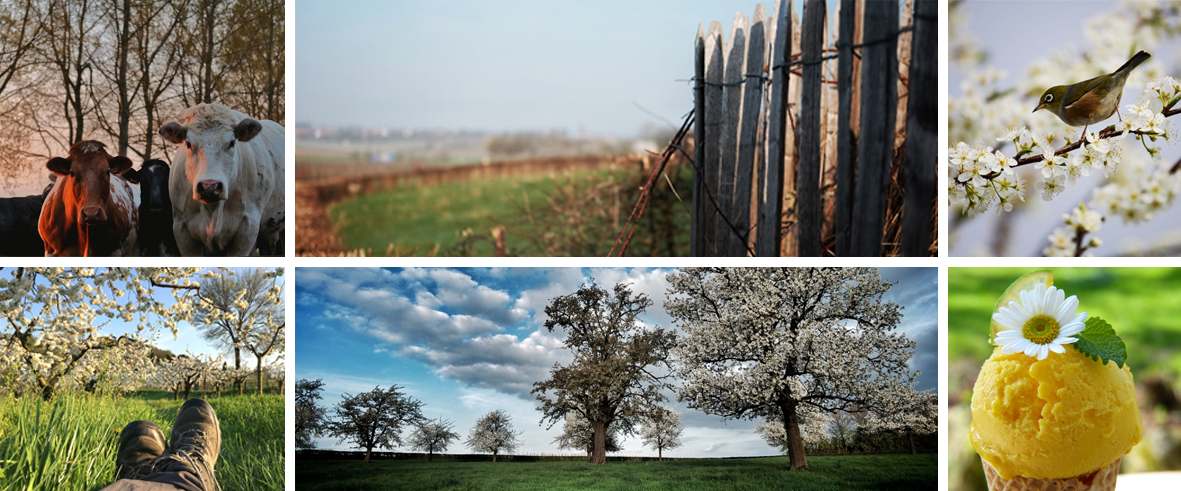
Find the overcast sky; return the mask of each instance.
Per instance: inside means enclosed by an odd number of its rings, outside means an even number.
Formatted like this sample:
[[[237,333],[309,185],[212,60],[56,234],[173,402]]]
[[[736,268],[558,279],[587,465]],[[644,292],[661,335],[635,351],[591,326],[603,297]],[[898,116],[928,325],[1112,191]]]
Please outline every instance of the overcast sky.
[[[720,20],[727,35],[737,10],[750,17],[757,0],[523,0],[347,1],[295,1],[295,111],[296,122],[335,126],[347,125],[511,131],[559,129],[631,137],[646,123],[664,125],[660,118],[676,123],[692,109],[692,88],[685,80],[693,76],[693,47],[698,25]],[[763,1],[770,16],[774,3]],[[835,0],[828,1],[830,14],[835,11]],[[800,10],[804,2],[796,0],[793,8]],[[659,116],[647,115],[637,104]]]
[[[555,362],[566,364],[571,360],[559,337],[546,332],[544,308],[555,297],[572,293],[592,279],[605,288],[624,281],[654,300],[641,322],[662,327],[675,327],[663,307],[669,269],[586,269],[570,268],[428,269],[296,268],[296,379],[324,379],[322,407],[330,407],[340,401],[342,393],[355,394],[394,384],[404,387],[404,392],[425,403],[424,416],[451,420],[464,439],[479,417],[494,409],[507,410],[515,429],[524,431],[522,453],[573,454],[550,443],[560,434],[561,424],[548,431],[542,424],[535,397],[529,394],[533,383],[545,379]],[[918,343],[911,367],[924,373],[918,378],[918,389],[935,389],[937,384],[937,268],[882,268],[883,279],[899,282],[884,296],[904,307],[899,331]],[[671,397],[672,405],[684,419],[683,447],[664,453],[681,457],[709,457],[775,455],[779,452],[752,433],[756,421],[729,421],[688,408]],[[637,437],[624,440],[622,455],[656,455],[655,450],[643,447]],[[327,437],[318,441],[319,448],[348,450],[352,447]],[[459,441],[448,452],[467,453],[468,449]]]

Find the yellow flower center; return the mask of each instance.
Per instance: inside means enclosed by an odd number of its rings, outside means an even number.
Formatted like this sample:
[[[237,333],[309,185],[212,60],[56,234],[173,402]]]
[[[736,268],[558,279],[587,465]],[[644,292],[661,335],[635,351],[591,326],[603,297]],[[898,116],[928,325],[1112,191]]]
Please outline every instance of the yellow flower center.
[[[1023,337],[1036,344],[1043,345],[1049,343],[1058,337],[1060,325],[1054,317],[1043,315],[1032,316],[1023,326]]]

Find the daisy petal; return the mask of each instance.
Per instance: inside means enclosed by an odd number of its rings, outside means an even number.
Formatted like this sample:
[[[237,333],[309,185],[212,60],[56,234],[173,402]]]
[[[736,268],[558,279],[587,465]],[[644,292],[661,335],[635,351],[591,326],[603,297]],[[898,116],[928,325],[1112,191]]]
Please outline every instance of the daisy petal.
[[[1048,345],[1049,350],[1060,354],[1065,352],[1065,348],[1060,344],[1058,344],[1057,338],[1054,342]]]
[[[1044,360],[1048,355],[1048,346],[1050,345],[1039,345],[1040,349],[1039,350],[1037,359],[1040,360]]]
[[[1080,323],[1074,324],[1068,324],[1061,327],[1059,331],[1059,336],[1073,336],[1080,333],[1085,329],[1084,325]]]
[[[1068,316],[1072,316],[1077,309],[1078,305],[1077,296],[1072,295],[1063,302],[1056,311],[1055,317],[1059,322],[1063,322]]]
[[[1024,350],[1024,353],[1029,356],[1036,356],[1041,349],[1041,345],[1035,344],[1031,342]]]

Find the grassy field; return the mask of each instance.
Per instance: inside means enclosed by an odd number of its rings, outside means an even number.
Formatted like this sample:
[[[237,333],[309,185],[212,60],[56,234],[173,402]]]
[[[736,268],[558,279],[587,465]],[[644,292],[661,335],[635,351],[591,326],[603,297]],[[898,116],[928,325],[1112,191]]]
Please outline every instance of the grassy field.
[[[1077,295],[1080,303],[1079,310],[1106,320],[1126,344],[1128,355],[1127,362],[1138,386],[1153,377],[1175,382],[1181,372],[1181,325],[1176,320],[1181,317],[1181,304],[1175,300],[1181,289],[1181,269],[1165,268],[1049,268],[1054,273],[1054,284],[1065,291],[1066,295]],[[949,439],[949,490],[982,491],[987,489],[979,459],[968,438],[971,390],[981,367],[994,348],[988,342],[991,313],[998,298],[1012,281],[1031,270],[1018,268],[952,268],[948,273]],[[1142,444],[1125,457],[1123,472],[1161,470],[1165,459],[1148,445]],[[1146,427],[1146,432],[1164,432],[1166,427]],[[1149,415],[1152,408],[1140,408]],[[1152,424],[1152,419],[1146,416],[1146,424]]]
[[[475,240],[468,246],[459,246],[465,229],[477,236],[487,237],[493,227],[504,226],[508,254],[515,256],[542,255],[606,255],[634,204],[644,177],[631,170],[574,173],[557,176],[540,175],[529,178],[484,179],[445,183],[433,186],[414,186],[366,195],[333,206],[327,211],[346,250],[366,249],[373,255],[460,255],[491,256],[495,251],[491,239]],[[657,203],[657,199],[674,200],[663,182],[643,218],[650,221],[659,213],[682,217],[674,224],[670,221],[659,226],[673,225],[676,230],[668,237],[656,239],[646,224],[638,230],[630,254],[646,254],[655,247],[661,256],[688,254],[688,213],[677,203]],[[546,250],[539,242],[561,244],[566,250]],[[686,183],[684,189],[678,189],[688,206],[691,191]]]
[[[150,391],[119,399],[68,394],[62,395],[50,402],[43,402],[37,397],[0,397],[0,489],[57,490],[97,489],[115,480],[116,471],[114,462],[119,432],[130,421],[141,419],[156,422],[168,437],[182,401],[173,401],[171,392]],[[282,396],[272,395],[212,398],[207,399],[217,412],[222,432],[222,451],[216,466],[216,476],[223,491],[283,489],[284,485],[284,404]]]
[[[360,490],[398,489],[433,490],[552,490],[568,489],[591,490],[772,490],[787,489],[803,491],[875,489],[880,490],[924,490],[937,488],[937,454],[908,455],[909,454],[808,457],[812,472],[787,472],[788,457],[669,460],[665,461],[609,462],[602,466],[594,466],[582,461],[500,462],[462,462],[437,455],[432,463],[422,460],[376,460],[366,465],[359,460],[303,460],[296,467],[296,480],[301,491],[337,489]]]

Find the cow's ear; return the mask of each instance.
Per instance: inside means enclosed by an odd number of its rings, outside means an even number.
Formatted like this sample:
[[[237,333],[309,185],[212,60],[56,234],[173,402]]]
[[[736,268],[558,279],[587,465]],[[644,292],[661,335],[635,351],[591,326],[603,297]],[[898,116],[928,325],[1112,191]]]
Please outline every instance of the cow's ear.
[[[187,133],[187,128],[179,123],[177,122],[168,122],[160,128],[159,133],[166,140],[174,144],[179,144],[185,141]]]
[[[120,176],[125,180],[131,183],[136,184],[140,184],[139,173],[136,169],[128,169]]]
[[[71,160],[66,158],[58,157],[54,157],[47,162],[47,168],[56,175],[68,176],[70,172]]]
[[[108,159],[108,163],[110,168],[110,172],[114,174],[120,174],[132,167],[132,162],[127,156],[115,156]]]
[[[234,126],[234,134],[236,139],[241,142],[248,142],[258,134],[261,130],[261,125],[257,120],[250,118],[245,118]]]

